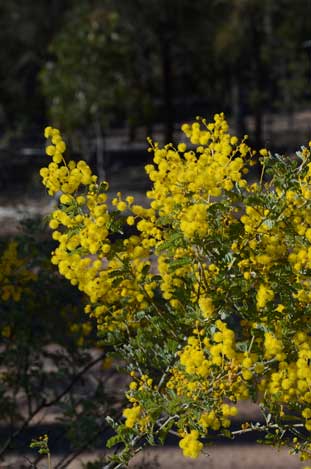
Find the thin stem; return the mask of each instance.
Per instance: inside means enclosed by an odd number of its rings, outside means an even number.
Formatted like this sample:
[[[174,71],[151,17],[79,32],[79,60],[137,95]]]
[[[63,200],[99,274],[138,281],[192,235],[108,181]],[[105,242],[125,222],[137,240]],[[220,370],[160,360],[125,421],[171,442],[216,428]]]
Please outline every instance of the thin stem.
[[[265,170],[265,159],[264,161],[262,167],[260,178],[259,184],[261,185],[259,186],[262,186],[263,178]]]
[[[258,426],[254,426],[254,425],[248,428],[244,429],[238,430],[231,432],[231,435],[234,436],[240,435],[246,433],[253,431],[258,431],[262,432],[266,431],[270,429],[277,429],[279,428],[278,424],[268,424],[270,425]],[[285,429],[289,429],[293,427],[298,428],[300,428],[304,427],[304,424],[295,424],[291,425],[285,425],[284,427]]]
[[[248,353],[250,353],[252,348],[255,337],[253,334],[251,340],[249,347],[248,348]]]

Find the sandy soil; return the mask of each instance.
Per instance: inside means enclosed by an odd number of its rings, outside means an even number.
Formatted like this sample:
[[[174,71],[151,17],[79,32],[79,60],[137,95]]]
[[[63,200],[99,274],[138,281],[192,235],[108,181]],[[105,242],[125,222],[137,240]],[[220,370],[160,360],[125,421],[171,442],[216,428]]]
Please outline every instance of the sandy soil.
[[[236,445],[219,445],[208,449],[206,453],[195,460],[187,459],[183,457],[181,451],[177,448],[165,448],[153,450],[149,450],[133,459],[129,467],[138,469],[143,469],[147,462],[158,461],[160,469],[176,469],[180,468],[189,469],[199,469],[203,468],[210,469],[297,469],[303,467],[297,456],[289,455],[288,450],[284,449],[278,451],[272,448],[258,445]]]

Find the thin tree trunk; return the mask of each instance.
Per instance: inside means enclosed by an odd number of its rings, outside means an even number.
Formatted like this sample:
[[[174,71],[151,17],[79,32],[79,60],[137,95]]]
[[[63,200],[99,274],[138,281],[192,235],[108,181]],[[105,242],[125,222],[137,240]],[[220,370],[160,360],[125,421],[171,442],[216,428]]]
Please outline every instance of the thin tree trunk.
[[[258,103],[255,110],[255,135],[254,133],[255,143],[256,147],[259,148],[262,146],[263,124],[263,116],[262,107],[260,103]]]
[[[232,109],[234,124],[235,132],[239,137],[243,137],[246,133],[245,116],[245,112],[242,86],[239,77],[234,76],[232,84]]]
[[[100,123],[98,119],[97,119],[95,123],[96,146],[96,167],[98,176],[100,180],[105,180],[106,176],[107,176],[107,166],[105,146],[105,140],[104,135],[101,124]]]
[[[163,89],[164,110],[165,116],[164,115],[165,125],[165,142],[167,143],[172,142],[173,138],[174,128],[174,122],[173,99],[173,85],[172,87],[173,78],[171,58],[171,48],[170,39],[165,39],[162,44],[162,67]]]

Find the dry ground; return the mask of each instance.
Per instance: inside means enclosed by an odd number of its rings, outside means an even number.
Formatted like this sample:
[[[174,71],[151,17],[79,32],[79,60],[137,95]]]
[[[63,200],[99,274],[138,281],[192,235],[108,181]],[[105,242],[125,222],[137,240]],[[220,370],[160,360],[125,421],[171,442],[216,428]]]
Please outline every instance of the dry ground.
[[[182,451],[176,446],[171,446],[151,448],[135,456],[128,467],[134,469],[213,469],[299,469],[307,465],[300,462],[297,456],[290,455],[288,449],[283,448],[279,451],[273,448],[257,444],[253,441],[241,440],[218,442],[204,450],[204,454],[195,460],[182,457]],[[53,468],[62,469],[83,469],[83,463],[94,461],[105,456],[104,443],[103,449],[83,454],[75,459],[71,464],[57,465],[65,454],[52,454]],[[30,461],[34,461],[36,457],[35,451],[28,450],[26,454],[13,454],[5,459],[5,463],[0,464],[0,469],[28,469],[32,467],[25,457]],[[263,418],[258,406],[247,401],[239,404],[239,416],[233,418],[233,420],[251,421],[255,422]],[[45,415],[45,420],[53,422],[56,417],[51,411],[49,415]],[[47,469],[46,461],[42,460],[35,469]]]
[[[250,444],[244,445],[233,444],[229,445],[217,445],[208,449],[205,454],[194,460],[183,457],[180,449],[176,447],[168,447],[146,450],[145,452],[138,455],[131,461],[129,468],[134,469],[298,469],[303,468],[305,464],[301,463],[297,456],[290,455],[287,449],[283,448],[279,451],[276,449],[265,446]],[[82,469],[82,463],[94,461],[100,456],[100,453],[91,453],[77,459],[65,467],[68,469]],[[29,468],[31,467],[21,455],[20,459],[18,456],[4,465],[0,465],[0,469],[12,469]],[[47,467],[45,460],[37,466],[37,469],[43,469]],[[53,466],[57,464],[58,458],[52,456],[52,462]],[[66,469],[63,465],[61,469]]]

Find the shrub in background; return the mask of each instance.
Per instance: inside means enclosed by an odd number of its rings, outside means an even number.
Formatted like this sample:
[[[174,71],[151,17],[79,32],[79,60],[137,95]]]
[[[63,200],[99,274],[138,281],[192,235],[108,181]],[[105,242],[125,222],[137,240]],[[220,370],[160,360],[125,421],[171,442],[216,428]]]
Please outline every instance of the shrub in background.
[[[50,447],[52,454],[56,447],[60,448],[65,439],[66,453],[56,467],[63,467],[81,453],[94,447],[101,440],[106,427],[105,418],[108,410],[117,412],[118,406],[115,390],[111,391],[109,380],[114,372],[113,368],[100,373],[94,371],[107,363],[106,350],[99,342],[91,322],[83,312],[84,296],[68,283],[64,282],[50,262],[49,255],[54,243],[49,242],[47,234],[38,221],[30,220],[25,225],[23,231],[13,240],[1,240],[0,245],[0,415],[1,426],[0,451],[1,458],[4,462],[12,453],[21,457],[26,454],[32,436],[36,436],[36,424],[48,428],[48,417],[54,416],[54,422],[59,423],[58,431],[50,435]],[[39,455],[33,463],[36,464],[43,456]]]

